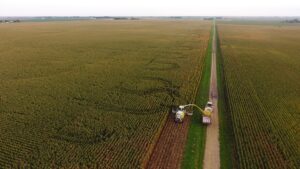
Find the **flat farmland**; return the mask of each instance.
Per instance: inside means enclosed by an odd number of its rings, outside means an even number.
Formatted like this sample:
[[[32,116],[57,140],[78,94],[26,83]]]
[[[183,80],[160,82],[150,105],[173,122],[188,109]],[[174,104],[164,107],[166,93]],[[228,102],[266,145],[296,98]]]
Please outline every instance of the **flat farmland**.
[[[226,113],[231,119],[234,137],[232,139],[234,147],[233,163],[236,168],[298,168],[300,165],[300,146],[299,142],[300,138],[300,93],[299,89],[300,83],[300,26],[296,24],[294,25],[241,25],[237,23],[235,24],[218,24],[218,30],[223,61],[226,101],[228,109]]]
[[[193,102],[198,87],[205,54],[209,39],[211,26],[210,22],[188,20],[184,21],[150,20],[148,21],[83,21],[5,24],[0,25],[0,152],[0,168],[140,168],[146,164],[150,157],[163,125],[167,119],[170,105]],[[292,100],[285,100],[292,105],[297,103],[297,96]],[[292,61],[293,69],[298,70],[297,63]],[[285,118],[293,119],[291,114]]]

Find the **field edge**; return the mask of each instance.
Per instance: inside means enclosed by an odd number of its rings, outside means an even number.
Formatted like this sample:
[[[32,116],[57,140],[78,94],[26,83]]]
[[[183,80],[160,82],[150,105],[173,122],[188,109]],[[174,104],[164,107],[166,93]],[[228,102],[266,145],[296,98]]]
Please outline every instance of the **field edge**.
[[[145,153],[145,157],[142,160],[141,166],[142,168],[146,168],[153,152],[155,147],[158,142],[158,141],[161,136],[161,134],[167,122],[168,114],[170,113],[165,113],[164,120],[163,118],[162,123],[159,128],[158,131],[154,137],[153,141],[149,146],[149,148],[146,154]]]
[[[227,100],[226,88],[226,84],[223,67],[223,57],[220,42],[218,30],[218,28],[216,24],[217,55],[217,68],[218,88],[219,98],[218,102],[219,116],[219,122],[220,126],[219,130],[220,150],[220,168],[223,169],[233,168],[237,168],[237,167],[234,162],[234,139],[233,141],[234,135],[232,126],[231,115],[227,106],[229,104]]]
[[[188,131],[187,141],[184,149],[184,153],[181,168],[184,169],[197,168],[201,169],[203,166],[204,152],[206,137],[206,126],[205,126],[200,123],[201,121],[201,116],[199,112],[193,113],[193,115],[191,118],[190,125]],[[196,104],[200,106],[200,107],[204,107],[208,98],[209,95],[210,77],[211,61],[212,43],[213,32],[211,28],[210,35],[210,37],[208,43],[206,53],[204,60],[204,64],[202,68],[202,73],[197,91],[196,99],[195,100]],[[206,92],[201,92],[201,91],[205,91]]]

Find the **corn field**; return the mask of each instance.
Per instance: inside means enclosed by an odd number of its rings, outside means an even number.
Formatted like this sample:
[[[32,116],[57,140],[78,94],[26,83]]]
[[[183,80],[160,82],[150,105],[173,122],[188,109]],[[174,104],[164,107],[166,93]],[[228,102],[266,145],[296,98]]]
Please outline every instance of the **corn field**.
[[[211,25],[209,22],[189,21],[82,21],[6,24],[0,25],[0,127],[0,168],[141,168],[147,158],[158,138],[158,134],[164,123],[171,105],[192,101],[201,72],[201,68],[208,42]]]
[[[218,28],[224,69],[227,100],[228,105],[233,127],[235,150],[235,162],[238,168],[298,168],[300,165],[300,150],[299,143],[300,137],[299,133],[300,129],[300,93],[299,89],[300,83],[300,44],[300,31],[299,27],[289,26],[279,27],[276,25],[247,25],[219,24]]]

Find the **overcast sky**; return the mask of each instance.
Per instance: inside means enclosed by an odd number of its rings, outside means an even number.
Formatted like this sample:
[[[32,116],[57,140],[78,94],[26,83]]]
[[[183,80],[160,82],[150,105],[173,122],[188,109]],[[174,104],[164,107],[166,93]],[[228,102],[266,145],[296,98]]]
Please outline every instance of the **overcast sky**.
[[[0,16],[300,16],[300,0],[0,0]]]

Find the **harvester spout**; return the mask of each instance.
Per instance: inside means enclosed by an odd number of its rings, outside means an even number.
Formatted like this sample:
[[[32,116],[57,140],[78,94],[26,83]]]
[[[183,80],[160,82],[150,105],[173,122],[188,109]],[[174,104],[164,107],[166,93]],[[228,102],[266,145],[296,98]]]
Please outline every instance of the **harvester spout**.
[[[180,109],[184,109],[186,107],[191,107],[189,106],[193,107],[192,106],[197,108],[204,116],[209,116],[210,118],[211,114],[211,111],[201,109],[200,107],[195,104],[188,104],[186,105],[180,105],[179,107]]]

